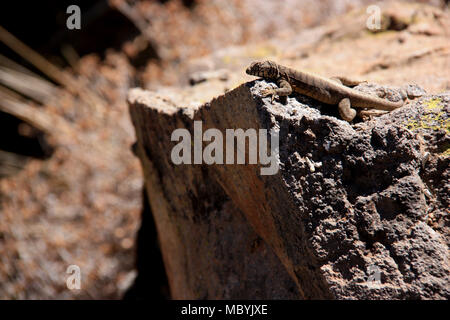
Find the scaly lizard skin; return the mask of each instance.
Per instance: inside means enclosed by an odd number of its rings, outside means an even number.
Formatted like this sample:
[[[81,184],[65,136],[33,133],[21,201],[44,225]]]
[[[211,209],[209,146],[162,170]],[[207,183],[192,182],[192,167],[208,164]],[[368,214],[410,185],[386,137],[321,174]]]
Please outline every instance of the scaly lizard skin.
[[[279,87],[275,89],[271,88],[267,89],[262,92],[263,96],[271,95],[273,100],[275,95],[282,96],[287,96],[294,91],[310,97],[327,104],[338,105],[340,116],[345,120],[349,122],[353,120],[357,113],[352,107],[366,108],[390,111],[403,106],[404,101],[393,102],[363,93],[346,86],[338,79],[329,79],[313,74],[292,69],[278,64],[272,61],[262,61],[260,62],[253,62],[246,70],[246,74],[257,76],[269,80],[276,81]]]

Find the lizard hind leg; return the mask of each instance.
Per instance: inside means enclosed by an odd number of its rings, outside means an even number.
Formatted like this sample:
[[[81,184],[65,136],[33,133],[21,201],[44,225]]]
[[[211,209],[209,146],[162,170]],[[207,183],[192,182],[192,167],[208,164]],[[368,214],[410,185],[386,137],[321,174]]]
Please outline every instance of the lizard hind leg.
[[[330,80],[332,80],[338,83],[339,84],[343,85],[343,84],[339,77],[331,77]]]
[[[345,121],[351,122],[355,117],[357,113],[355,109],[351,108],[351,103],[349,98],[343,98],[339,103],[338,107],[339,113],[342,119],[347,120]]]
[[[346,77],[342,76],[337,76],[329,78],[339,84],[349,87],[354,87],[362,83],[366,83],[367,81],[359,79]]]

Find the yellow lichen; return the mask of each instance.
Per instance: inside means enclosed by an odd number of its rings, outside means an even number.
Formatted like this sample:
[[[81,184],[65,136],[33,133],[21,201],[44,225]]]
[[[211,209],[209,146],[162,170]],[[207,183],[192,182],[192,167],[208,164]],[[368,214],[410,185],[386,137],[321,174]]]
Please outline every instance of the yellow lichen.
[[[444,105],[441,105],[442,100],[439,98],[435,98],[430,100],[424,103],[426,111],[427,110],[433,110],[437,109],[442,110],[443,106]]]
[[[443,130],[447,131],[445,132],[450,134],[450,120],[446,113],[443,109],[442,100],[438,98],[435,98],[428,101],[424,102],[424,109],[426,113],[422,115],[417,119],[408,119],[405,123],[406,127],[411,130],[422,129]]]
[[[450,157],[450,146],[446,146],[448,147],[446,148],[445,149],[440,155],[444,157]]]

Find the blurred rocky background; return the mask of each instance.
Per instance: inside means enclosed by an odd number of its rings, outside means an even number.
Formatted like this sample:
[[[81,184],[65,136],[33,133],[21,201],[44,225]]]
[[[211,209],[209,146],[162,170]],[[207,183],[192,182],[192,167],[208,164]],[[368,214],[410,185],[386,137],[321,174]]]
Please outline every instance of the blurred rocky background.
[[[169,95],[176,93],[182,103],[199,104],[250,79],[242,73],[250,60],[270,57],[326,75],[358,75],[373,81],[382,80],[398,86],[413,80],[431,93],[437,93],[450,88],[448,2],[439,0],[399,2],[381,1],[383,23],[380,32],[368,32],[365,27],[366,9],[374,1],[354,0],[287,0],[243,0],[77,1],[30,1],[3,1],[0,14],[0,299],[75,299],[166,298],[170,296],[152,217],[143,194],[143,181],[141,169],[132,147],[135,137],[126,102],[127,91],[133,87],[141,87]],[[82,11],[81,30],[67,30],[67,6],[78,4]],[[66,285],[68,265],[78,265],[81,270],[81,290],[69,290]],[[138,232],[142,217],[145,228]]]

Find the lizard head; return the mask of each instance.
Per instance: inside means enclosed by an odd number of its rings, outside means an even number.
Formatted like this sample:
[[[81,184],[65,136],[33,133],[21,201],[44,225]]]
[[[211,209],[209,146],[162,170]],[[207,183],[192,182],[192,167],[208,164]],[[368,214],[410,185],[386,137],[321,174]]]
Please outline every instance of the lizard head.
[[[260,61],[252,62],[248,68],[246,69],[246,73],[250,75],[266,78],[275,79],[279,77],[280,73],[278,66],[275,62],[267,60],[263,61]]]

